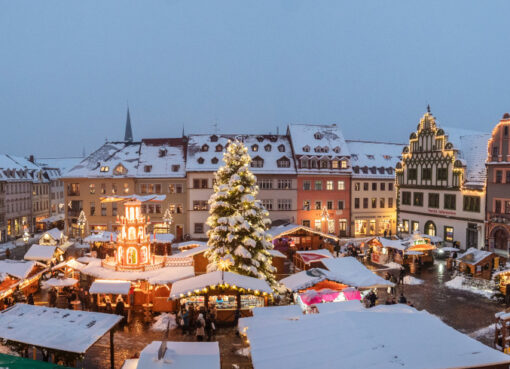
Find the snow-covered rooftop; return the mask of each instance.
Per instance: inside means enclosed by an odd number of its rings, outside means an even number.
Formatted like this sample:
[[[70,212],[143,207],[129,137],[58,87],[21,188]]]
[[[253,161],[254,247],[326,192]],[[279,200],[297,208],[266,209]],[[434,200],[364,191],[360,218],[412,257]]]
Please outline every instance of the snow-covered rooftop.
[[[176,248],[180,249],[194,247],[200,246],[207,245],[207,242],[201,241],[192,240],[190,241],[186,241],[178,243],[172,245],[172,248]]]
[[[274,369],[284,367],[298,369],[305,368],[326,369],[338,367],[354,369],[426,369],[477,367],[510,363],[508,356],[469,337],[444,324],[440,319],[424,311],[420,312],[406,307],[402,310],[400,305],[384,306],[379,308],[363,309],[359,303],[339,302],[319,305],[319,313],[305,315],[290,311],[280,312],[277,308],[268,313],[259,315],[259,311],[266,308],[254,309],[254,316],[250,318],[241,318],[240,325],[245,330],[250,343],[251,356],[254,369]],[[326,308],[323,313],[322,306]]]
[[[327,234],[302,225],[292,224],[283,225],[272,227],[265,233],[269,234],[273,238],[277,238],[286,236],[295,232],[302,230],[308,233],[315,234],[323,237],[332,239],[339,240],[339,238],[333,235]]]
[[[0,260],[0,273],[7,274],[18,279],[24,279],[29,276],[31,272],[36,264],[34,261],[27,261],[13,260],[8,259],[4,260]]]
[[[113,314],[53,308],[42,306],[23,304],[18,304],[0,312],[0,338],[36,346],[76,353],[83,353],[121,320],[123,317]]]
[[[272,290],[266,281],[251,277],[245,276],[230,272],[215,271],[213,272],[182,280],[175,282],[172,286],[170,297],[175,298],[179,298],[181,294],[185,295],[189,292],[194,293],[195,290],[201,290],[206,287],[219,285],[222,284],[234,285],[241,288],[248,290],[272,293]]]
[[[401,159],[401,154],[405,144],[390,143],[371,141],[366,141],[346,140],[351,155],[350,160],[353,173],[353,178],[395,178],[395,166]]]
[[[391,286],[394,284],[377,275],[368,269],[355,258],[351,257],[342,257],[340,258],[327,258],[321,260],[322,264],[334,275],[337,281],[353,287],[362,288],[374,288]]]
[[[55,254],[57,246],[43,245],[33,244],[24,256],[24,260],[40,261],[44,261],[46,262],[52,260]]]
[[[220,369],[220,355],[218,342],[180,342],[166,341],[166,350],[163,358],[158,361],[158,353],[162,344],[162,341],[153,341],[141,351],[136,369],[188,369],[195,368]]]
[[[96,233],[90,234],[90,235],[84,238],[84,242],[90,243],[95,242],[105,242],[116,241],[117,237],[117,233],[115,232],[106,231],[102,231],[98,233]]]
[[[90,294],[114,294],[127,295],[131,287],[131,281],[113,280],[104,280],[96,279],[92,284],[89,290]]]
[[[492,252],[478,249],[474,247],[472,247],[468,249],[462,254],[457,257],[457,260],[461,261],[467,264],[476,264],[481,261],[485,258],[493,254]]]
[[[181,178],[185,177],[185,159],[186,149],[185,140],[181,138],[163,138],[161,139],[143,139],[140,146],[140,151],[138,167],[136,176],[142,178],[167,178],[172,177]]]
[[[53,228],[49,230],[45,232],[44,232],[40,239],[40,242],[44,242],[45,238],[50,238],[56,241],[60,241],[63,237],[63,231],[62,231],[57,228]]]
[[[252,159],[252,167],[250,168],[254,174],[296,174],[291,146],[287,136],[281,135],[234,135],[214,134],[212,135],[200,134],[189,135],[187,150],[187,157],[186,170],[191,172],[196,171],[216,171],[219,167],[224,165],[223,158],[223,154],[228,141],[237,138],[242,139]],[[255,166],[255,162],[260,163],[260,167]]]
[[[151,242],[162,243],[172,243],[175,238],[175,237],[173,234],[169,233],[158,233],[154,234],[150,234],[150,240]],[[155,241],[154,239],[155,237]]]

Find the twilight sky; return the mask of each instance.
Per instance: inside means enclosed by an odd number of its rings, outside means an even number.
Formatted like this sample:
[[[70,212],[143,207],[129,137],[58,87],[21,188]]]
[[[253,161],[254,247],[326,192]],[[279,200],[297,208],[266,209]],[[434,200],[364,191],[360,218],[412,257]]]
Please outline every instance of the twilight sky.
[[[122,139],[128,101],[130,108],[135,138],[180,136],[184,125],[186,133],[212,133],[216,122],[219,132],[232,133],[243,132],[264,133],[280,131],[289,123],[338,123],[347,138],[406,142],[429,103],[440,124],[481,130],[489,132],[505,111],[510,111],[510,1],[452,0],[342,1],[259,0],[255,1],[129,0],[46,1],[0,0],[0,92],[1,152],[23,155],[50,156],[80,156],[84,147],[88,153],[108,139]]]

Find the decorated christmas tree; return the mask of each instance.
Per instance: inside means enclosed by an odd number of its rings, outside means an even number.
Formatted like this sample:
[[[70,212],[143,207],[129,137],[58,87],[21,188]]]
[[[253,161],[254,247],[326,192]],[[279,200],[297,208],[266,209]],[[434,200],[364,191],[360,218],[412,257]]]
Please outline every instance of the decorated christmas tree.
[[[256,197],[258,190],[256,178],[250,170],[251,159],[244,144],[238,140],[229,143],[223,159],[225,163],[215,174],[214,192],[209,201],[210,213],[207,223],[210,227],[208,234],[210,247],[206,255],[209,260],[208,271],[225,270],[265,280],[273,286],[275,283],[271,254],[267,251],[273,248],[270,238],[266,233],[267,227],[270,223],[267,211]]]

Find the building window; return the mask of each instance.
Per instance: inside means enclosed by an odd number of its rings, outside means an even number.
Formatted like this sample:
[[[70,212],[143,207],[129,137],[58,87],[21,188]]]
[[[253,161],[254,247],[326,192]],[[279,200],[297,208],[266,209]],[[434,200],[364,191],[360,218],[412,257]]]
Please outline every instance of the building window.
[[[413,205],[416,206],[423,206],[423,193],[419,192],[414,192],[413,195]]]
[[[496,174],[495,183],[502,183],[503,171],[501,170],[496,170]]]
[[[402,194],[402,204],[405,205],[411,205],[411,192],[407,191],[403,191]]]
[[[344,208],[344,202],[343,200],[339,200],[337,204],[338,206],[338,210],[343,210]]]
[[[501,206],[501,200],[495,200],[495,213],[496,213],[500,214],[502,209]]]
[[[393,191],[394,187],[394,184],[390,182],[389,184],[388,182],[388,189],[389,191]]]
[[[432,178],[432,169],[430,168],[423,168],[422,171],[422,180],[431,180]]]
[[[320,201],[315,201],[315,210],[321,210],[322,208],[322,202]]]
[[[277,203],[278,210],[282,211],[286,211],[291,210],[292,206],[292,200],[290,199],[279,199],[278,198]]]
[[[196,211],[201,211],[208,210],[208,204],[207,200],[193,200],[193,210]]]
[[[279,179],[277,183],[278,187],[278,189],[291,189],[292,185],[292,180],[290,179]]]
[[[379,207],[381,208],[385,208],[385,198],[380,198],[379,201]]]
[[[407,174],[407,179],[410,180],[416,180],[417,178],[417,169],[415,168],[409,168]]]
[[[204,232],[204,224],[202,223],[194,223],[194,233],[199,234],[203,234]]]
[[[94,216],[95,214],[95,202],[90,202],[90,216]]]
[[[447,168],[438,168],[436,173],[437,179],[438,180],[447,180],[448,178],[448,173]]]
[[[346,232],[347,226],[347,220],[343,219],[340,219],[339,222],[339,232]]]
[[[360,198],[355,198],[354,201],[354,207],[357,209],[361,208],[360,207]]]
[[[123,185],[124,189],[122,190],[124,190],[124,194],[128,194],[129,192],[129,185],[128,183],[124,183]]]
[[[322,190],[322,181],[320,180],[316,180],[315,183],[315,190],[319,190],[318,191]]]
[[[327,204],[327,209],[329,210],[333,210],[333,201],[327,201],[326,206]]]
[[[117,216],[117,212],[118,208],[117,209],[117,204],[118,203],[114,202],[112,204],[112,216]]]
[[[343,181],[337,181],[337,190],[345,190],[345,182]]]
[[[507,170],[506,173],[506,181],[505,181],[507,184],[510,183],[510,170]]]
[[[419,222],[415,221],[412,221],[411,224],[411,230],[413,233],[417,231],[419,231]]]
[[[288,158],[284,157],[277,160],[277,167],[280,168],[289,168],[290,166],[290,160]]]
[[[273,200],[271,199],[263,199],[261,200],[262,204],[266,210],[271,211],[273,210]]]
[[[368,208],[368,198],[363,198],[363,208],[366,208],[364,209]]]
[[[439,199],[440,197],[438,193],[429,193],[428,196],[428,207],[431,208],[439,208]]]
[[[403,220],[403,225],[402,223],[403,227],[404,233],[409,233],[409,220]]]
[[[305,191],[311,190],[311,181],[306,180],[304,181],[303,182],[303,190],[307,190]]]
[[[444,208],[450,210],[456,210],[456,195],[449,194],[445,194],[444,197]]]
[[[338,169],[339,167],[339,162],[337,160],[333,160],[331,163],[333,169]]]
[[[327,181],[326,182],[326,190],[333,190],[333,181],[329,180]]]
[[[310,200],[304,200],[303,203],[303,210],[308,211],[310,210]]]
[[[302,225],[309,228],[310,226],[310,220],[303,220],[302,223]]]
[[[114,183],[112,183],[112,187],[111,191],[113,195],[117,194],[117,185]]]
[[[388,208],[393,208],[393,198],[388,198]]]
[[[381,191],[385,191],[386,187],[385,189],[385,184],[386,183],[382,182],[380,184],[380,189]]]
[[[373,182],[371,188],[372,186],[372,191],[377,191],[377,183],[375,182]]]
[[[79,183],[72,183],[68,185],[68,196],[79,196],[80,194],[80,187]]]
[[[253,159],[251,163],[251,167],[256,168],[262,168],[264,165],[264,160],[260,157],[258,156],[254,158]]]
[[[320,219],[315,219],[314,222],[314,228],[315,230],[320,232],[321,230],[322,232],[322,224]]]
[[[346,160],[342,160],[341,163],[341,167],[342,169],[346,169],[347,167],[347,162]]]
[[[478,196],[464,196],[463,199],[463,209],[464,211],[475,212],[480,212],[480,197]]]
[[[369,183],[365,182],[364,184],[363,182],[363,189],[364,191],[368,191],[369,189]]]
[[[146,173],[150,173],[152,169],[152,165],[145,165],[144,168],[144,172]]]
[[[273,180],[271,179],[259,179],[258,181],[258,185],[259,189],[272,189],[273,187]]]
[[[510,214],[510,201],[505,201],[505,214]]]
[[[359,182],[356,182],[354,186],[354,190],[356,191],[360,191],[360,189],[361,187]]]
[[[106,216],[107,214],[106,204],[105,203],[101,203],[101,216]]]
[[[373,208],[377,208],[377,198],[372,198],[371,201],[371,207]]]
[[[89,193],[91,194],[95,194],[95,184],[89,184]]]
[[[454,238],[454,228],[449,226],[445,226],[444,229],[444,240],[447,242],[453,242]]]
[[[101,183],[100,193],[102,194],[106,194],[106,185],[105,183]]]
[[[335,224],[334,219],[328,219],[327,223],[328,231],[329,234],[334,234],[335,232]]]

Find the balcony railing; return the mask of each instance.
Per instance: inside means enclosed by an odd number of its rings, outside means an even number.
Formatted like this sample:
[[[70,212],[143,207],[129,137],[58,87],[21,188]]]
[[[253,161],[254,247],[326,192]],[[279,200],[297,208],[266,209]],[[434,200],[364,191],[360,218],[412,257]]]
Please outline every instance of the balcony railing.
[[[510,214],[502,213],[489,212],[488,215],[488,220],[494,223],[499,223],[510,224]]]

